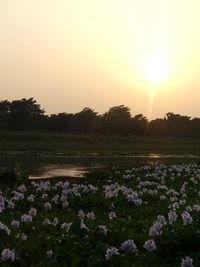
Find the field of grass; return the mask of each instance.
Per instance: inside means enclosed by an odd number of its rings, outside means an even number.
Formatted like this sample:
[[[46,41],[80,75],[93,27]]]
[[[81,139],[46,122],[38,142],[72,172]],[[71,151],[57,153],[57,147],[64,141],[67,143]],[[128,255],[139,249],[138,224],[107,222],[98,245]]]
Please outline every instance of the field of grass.
[[[18,266],[27,267],[46,266],[50,267],[71,266],[76,267],[85,266],[96,267],[111,266],[126,267],[130,266],[139,267],[185,267],[200,266],[200,166],[194,164],[166,165],[145,165],[127,170],[113,169],[101,176],[90,175],[89,179],[81,183],[71,183],[67,181],[53,182],[28,182],[9,187],[0,193],[0,263],[2,267]]]
[[[26,132],[0,132],[0,152],[9,152],[14,151],[27,152],[39,152],[62,153],[69,155],[86,155],[92,153],[97,153],[100,155],[108,154],[115,155],[120,154],[143,155],[151,153],[170,154],[189,154],[200,155],[200,140],[168,138],[147,138],[131,136],[117,136],[95,135],[72,135],[67,134]]]

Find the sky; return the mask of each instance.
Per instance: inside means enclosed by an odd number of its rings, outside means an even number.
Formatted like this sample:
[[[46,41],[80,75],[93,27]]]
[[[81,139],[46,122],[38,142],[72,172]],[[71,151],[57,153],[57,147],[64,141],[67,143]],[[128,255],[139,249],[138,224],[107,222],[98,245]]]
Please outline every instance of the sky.
[[[34,97],[49,114],[61,112],[78,112],[85,107],[89,107],[102,114],[111,107],[122,104],[130,107],[133,115],[141,113],[149,118],[163,117],[168,112],[172,112],[193,117],[200,117],[199,103],[200,99],[200,0],[194,0],[38,0],[0,0],[0,100],[10,100]]]

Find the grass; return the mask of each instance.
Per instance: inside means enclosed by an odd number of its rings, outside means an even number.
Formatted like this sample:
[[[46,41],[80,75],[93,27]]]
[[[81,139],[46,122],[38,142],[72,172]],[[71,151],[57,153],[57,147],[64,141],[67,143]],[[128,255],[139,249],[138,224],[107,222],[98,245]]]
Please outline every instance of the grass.
[[[93,153],[97,153],[100,155],[115,155],[119,154],[130,155],[144,155],[152,153],[163,154],[174,154],[182,155],[180,154],[188,155],[186,154],[200,155],[200,140],[196,139],[159,138],[155,138],[130,136],[119,136],[97,135],[80,135],[57,133],[20,132],[0,132],[0,152],[12,152],[16,151],[21,152],[35,152],[40,153],[44,152],[49,153],[63,153],[67,155],[87,155]]]

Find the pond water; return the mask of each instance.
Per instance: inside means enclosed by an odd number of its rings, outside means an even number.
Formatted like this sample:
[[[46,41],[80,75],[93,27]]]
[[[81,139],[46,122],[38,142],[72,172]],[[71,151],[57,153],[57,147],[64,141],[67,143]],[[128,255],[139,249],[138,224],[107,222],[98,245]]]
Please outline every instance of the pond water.
[[[36,171],[29,175],[29,179],[47,179],[55,177],[66,177],[79,178],[83,178],[86,173],[95,169],[100,168],[98,169],[102,168],[102,165],[95,165],[91,167],[92,166],[83,166],[74,164],[53,164],[49,165],[45,165],[40,169]]]
[[[77,156],[53,155],[41,154],[39,155],[18,153],[14,154],[5,154],[0,156],[0,167],[4,167],[13,168],[17,165],[20,166],[21,170],[26,173],[29,179],[46,179],[60,177],[83,178],[86,173],[93,170],[98,169],[103,169],[115,167],[119,167],[118,166],[126,168],[132,167],[136,165],[148,164],[153,162],[169,164],[173,164],[187,162],[200,162],[200,156],[192,155],[162,155],[158,154],[140,155],[109,155],[101,156],[97,155]]]
[[[145,156],[137,155],[139,156],[116,156],[118,155],[107,157],[98,157],[96,156],[90,157],[90,162],[88,157],[84,158],[80,157],[66,157],[66,162],[72,162],[70,163],[65,163],[49,164],[45,164],[39,168],[32,171],[29,176],[29,179],[47,179],[55,177],[66,177],[79,178],[83,178],[86,173],[92,170],[105,168],[119,166],[117,165],[124,166],[133,166],[140,163],[150,163],[159,161],[164,162],[184,161],[198,160],[198,158],[191,155],[184,157],[180,155],[168,155],[150,154]]]

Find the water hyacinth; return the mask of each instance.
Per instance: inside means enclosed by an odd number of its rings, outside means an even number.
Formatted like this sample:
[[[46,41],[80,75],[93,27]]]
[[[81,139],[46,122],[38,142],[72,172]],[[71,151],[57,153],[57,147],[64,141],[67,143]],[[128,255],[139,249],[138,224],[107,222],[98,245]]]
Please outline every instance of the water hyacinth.
[[[153,226],[150,228],[149,233],[150,236],[155,236],[163,234],[162,233],[162,229],[163,225],[159,222],[155,221],[157,222],[154,222]]]
[[[8,236],[9,234],[10,236],[10,232],[11,232],[7,225],[6,225],[1,222],[0,223],[0,231],[2,231],[2,230],[6,232]]]
[[[34,202],[35,198],[35,196],[31,194],[31,195],[28,196],[27,199],[28,202]]]
[[[37,213],[37,209],[33,208],[31,208],[28,213],[30,215],[33,217],[36,216]]]
[[[89,229],[85,224],[82,218],[81,220],[80,227],[81,229],[85,229],[85,230],[89,231]]]
[[[113,211],[111,211],[108,216],[109,216],[110,221],[111,220],[117,218],[116,213]]]
[[[26,187],[15,185],[0,193],[0,214],[1,218],[0,227],[1,232],[0,245],[0,266],[17,266],[24,262],[33,262],[32,266],[55,263],[73,265],[73,255],[81,255],[81,266],[86,267],[90,259],[92,247],[92,254],[98,261],[99,266],[114,265],[118,262],[122,265],[133,266],[135,258],[138,266],[148,265],[144,258],[149,260],[149,266],[161,266],[193,266],[193,260],[187,256],[182,259],[178,256],[170,260],[169,250],[165,251],[166,257],[160,257],[162,248],[167,245],[171,246],[170,239],[173,234],[175,238],[181,234],[181,238],[185,238],[185,233],[189,231],[198,238],[198,213],[200,209],[199,201],[200,183],[200,165],[174,165],[154,164],[135,167],[126,171],[120,170],[116,176],[116,169],[105,179],[94,181],[90,185],[87,181],[74,183],[67,181],[59,181],[45,182],[37,181],[27,182]],[[177,243],[177,255],[188,255],[191,251],[189,241],[183,248],[178,239],[173,241]],[[44,249],[37,252],[37,243],[40,250],[39,239]],[[193,256],[198,252],[198,248],[193,248]],[[181,178],[177,178],[177,173],[181,174]],[[138,229],[142,229],[141,236]],[[146,240],[148,236],[153,239]],[[126,179],[122,178],[125,173]]]
[[[24,233],[23,234],[22,232],[21,237],[20,239],[23,241],[26,241],[27,239],[27,235]]]
[[[60,230],[65,230],[67,233],[69,231],[72,224],[72,222],[70,223],[64,222],[66,223],[62,223],[60,228],[62,229]]]
[[[182,258],[181,267],[193,267],[194,266],[193,263],[193,259],[187,256],[188,257]]]
[[[156,244],[154,240],[151,239],[146,241],[145,242],[143,246],[147,251],[151,252],[155,250],[156,250]]]
[[[51,203],[47,202],[44,204],[45,211],[46,210],[51,210],[52,208],[52,207]]]
[[[193,206],[193,210],[198,212],[199,210],[200,212],[200,205],[198,204],[197,204]]]
[[[1,260],[2,262],[9,261],[14,261],[15,259],[15,252],[14,248],[13,250],[8,249],[4,249],[1,253]]]
[[[135,245],[134,241],[129,239],[129,240],[124,241],[121,245],[120,248],[122,251],[127,252],[136,252],[137,250],[137,246]]]
[[[108,230],[106,225],[100,225],[98,226],[101,232],[105,235],[107,235]]]
[[[42,221],[42,225],[51,225],[51,223],[50,219],[46,218]]]
[[[86,215],[87,218],[91,220],[95,220],[95,216],[94,212],[90,211],[92,212],[88,212]]]
[[[186,211],[185,210],[182,214],[182,218],[183,222],[184,225],[191,224],[193,220],[192,216]]]
[[[25,214],[21,216],[21,221],[27,223],[31,223],[32,221],[32,216],[27,214]]]
[[[114,255],[119,255],[119,251],[116,247],[113,247],[109,248],[106,250],[105,257],[106,260],[110,260]]]
[[[20,221],[14,220],[11,222],[11,226],[15,228],[19,228],[20,224]]]
[[[177,218],[177,215],[175,211],[171,210],[170,210],[168,214],[169,225],[170,224],[174,224],[172,223],[176,222]]]
[[[54,251],[50,250],[46,252],[47,257],[50,259],[53,257],[53,252]]]
[[[15,207],[15,203],[11,201],[9,201],[7,205],[8,208],[10,209],[14,209]]]

